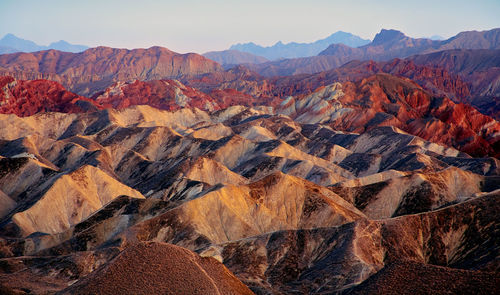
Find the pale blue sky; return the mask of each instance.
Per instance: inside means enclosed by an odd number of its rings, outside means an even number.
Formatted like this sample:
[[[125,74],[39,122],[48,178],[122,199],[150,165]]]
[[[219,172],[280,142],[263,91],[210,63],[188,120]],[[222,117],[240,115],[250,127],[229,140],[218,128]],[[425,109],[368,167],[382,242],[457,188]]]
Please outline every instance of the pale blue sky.
[[[371,1],[361,0],[342,1],[330,0],[287,0],[209,1],[191,0],[169,1],[135,0],[78,0],[0,0],[0,37],[10,32],[22,38],[32,40],[42,45],[62,39],[74,43],[95,46],[99,45],[132,48],[160,45],[179,52],[202,52],[227,49],[231,44],[252,41],[258,44],[271,45],[280,40],[286,43],[291,41],[308,42],[323,38],[339,30],[346,31],[371,40],[381,28],[391,28],[400,30],[412,37],[439,35],[448,38],[463,30],[484,30],[500,27],[500,0],[441,1],[437,0],[404,1],[386,0]]]

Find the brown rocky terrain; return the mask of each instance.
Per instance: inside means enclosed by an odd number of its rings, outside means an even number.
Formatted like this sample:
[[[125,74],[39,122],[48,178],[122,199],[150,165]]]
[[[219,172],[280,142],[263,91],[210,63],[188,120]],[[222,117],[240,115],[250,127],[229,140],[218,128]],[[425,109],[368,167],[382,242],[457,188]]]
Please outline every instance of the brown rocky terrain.
[[[110,106],[115,109],[122,109],[134,105],[149,105],[159,109],[170,110],[176,110],[185,107],[196,107],[200,109],[208,110],[212,111],[221,108],[214,99],[202,92],[190,87],[187,87],[177,80],[163,80],[143,81],[135,80],[137,81],[125,83],[123,82],[118,82],[112,85],[101,92],[96,93],[93,98],[96,102],[102,105]]]
[[[41,80],[36,83],[52,85],[60,90],[56,92],[39,87],[37,92],[26,90],[31,81],[10,82],[6,84],[3,97],[8,101],[1,110],[4,113],[15,113],[23,116],[42,111],[82,112],[107,107],[121,109],[133,105],[147,105],[166,110],[176,110],[186,107],[195,107],[202,110],[211,111],[237,105],[274,107],[281,113],[288,115],[302,123],[329,123],[336,129],[357,132],[365,131],[375,126],[393,126],[436,143],[441,143],[478,156],[487,155],[498,156],[498,140],[495,134],[499,129],[498,123],[493,119],[480,113],[468,105],[454,103],[446,96],[464,100],[469,94],[467,85],[457,77],[449,74],[445,71],[416,65],[412,61],[396,60],[389,63],[354,63],[326,73],[302,78],[296,83],[295,78],[276,80],[267,85],[271,86],[268,91],[261,91],[260,95],[250,89],[237,90],[230,88],[214,89],[208,94],[175,80],[136,81],[128,83],[120,82],[95,95],[92,99],[77,96],[64,90],[58,83]],[[230,76],[241,82],[223,82],[218,86],[242,86],[243,76],[254,80],[253,85],[262,90],[263,80],[258,81],[259,77],[241,69],[222,77],[221,82]],[[352,79],[357,82],[349,82],[342,84],[324,84],[330,81]],[[428,92],[413,81],[415,80],[427,86]],[[205,77],[192,84],[201,87]],[[395,76],[408,76],[413,80],[399,78]],[[292,98],[285,95],[299,93]],[[14,78],[6,77],[4,81],[10,81]],[[356,78],[345,73],[355,73]],[[379,74],[391,71],[391,75]],[[338,90],[328,91],[332,86]],[[247,94],[241,91],[248,91],[254,95]],[[209,91],[211,87],[206,87],[204,91]],[[51,103],[45,103],[49,98]]]
[[[149,242],[139,244],[125,249],[115,258],[95,271],[84,279],[59,293],[60,294],[183,294],[254,294],[235,277],[219,262],[212,258],[203,258],[190,251],[180,247],[162,243]]]
[[[421,294],[438,293],[461,294],[494,294],[500,281],[498,274],[461,270],[418,263],[405,261],[392,264],[386,266],[375,275],[345,294]]]
[[[462,289],[481,287],[488,293],[497,280],[499,244],[497,230],[500,163],[496,158],[474,158],[453,148],[433,143],[393,127],[380,126],[358,133],[334,130],[330,123],[352,97],[345,85],[335,84],[309,95],[295,97],[277,108],[234,106],[210,112],[190,108],[168,111],[142,106],[72,114],[40,113],[33,116],[0,115],[0,195],[5,207],[0,224],[0,282],[5,290],[21,293],[116,293],[126,289],[149,293],[159,290],[195,291],[243,294],[250,292],[240,281],[257,294],[323,293],[375,291],[374,282],[384,282],[387,292],[401,288],[400,277],[387,276],[398,269],[422,275],[413,277],[416,286],[435,276],[438,283],[417,290],[431,290],[439,293],[459,275],[464,276],[460,283]],[[385,89],[388,99],[406,100],[405,90],[393,85],[395,93]],[[377,79],[378,87],[384,88],[383,80]],[[186,249],[150,241],[174,244]]]
[[[185,80],[186,84],[206,92],[216,89],[230,88],[258,97],[268,97],[272,96],[285,97],[290,95],[305,94],[311,93],[319,87],[328,85],[337,82],[356,82],[378,73],[386,73],[411,79],[435,95],[446,96],[457,102],[469,102],[465,99],[471,97],[471,85],[460,76],[438,66],[418,64],[409,59],[395,59],[387,62],[363,61],[355,61],[349,62],[340,67],[313,74],[302,74],[270,78],[266,78],[242,66],[236,67],[225,72],[206,74],[199,77]]]

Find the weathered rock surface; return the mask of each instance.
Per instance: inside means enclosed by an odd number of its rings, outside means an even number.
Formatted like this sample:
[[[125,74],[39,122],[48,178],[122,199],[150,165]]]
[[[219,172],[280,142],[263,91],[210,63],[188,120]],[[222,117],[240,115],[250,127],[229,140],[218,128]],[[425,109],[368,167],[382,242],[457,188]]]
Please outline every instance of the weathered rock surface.
[[[235,106],[209,112],[193,108],[166,111],[143,105],[81,113],[42,113],[32,116],[0,115],[0,201],[2,205],[0,228],[0,284],[8,291],[41,293],[95,293],[96,287],[105,292],[120,292],[124,288],[151,293],[154,288],[193,288],[202,283],[205,292],[250,292],[239,280],[257,294],[331,293],[371,290],[372,280],[385,280],[389,291],[400,287],[398,277],[388,281],[386,273],[394,266],[423,274],[422,283],[435,273],[444,287],[459,274],[464,275],[463,288],[482,286],[488,291],[498,271],[498,207],[500,164],[496,158],[475,158],[454,148],[430,142],[391,126],[373,126],[357,133],[336,130],[333,123],[365,105],[383,108],[389,103],[371,102],[368,95],[378,95],[384,84],[378,80],[377,87],[365,84],[366,95],[352,100],[349,86],[333,84],[307,95],[291,97],[275,108]],[[386,98],[417,114],[405,89],[396,87],[382,91]],[[219,260],[234,274],[235,278],[214,259]],[[431,285],[428,289],[440,292],[439,286]],[[197,252],[202,258],[178,246]],[[176,246],[155,243],[168,242]]]

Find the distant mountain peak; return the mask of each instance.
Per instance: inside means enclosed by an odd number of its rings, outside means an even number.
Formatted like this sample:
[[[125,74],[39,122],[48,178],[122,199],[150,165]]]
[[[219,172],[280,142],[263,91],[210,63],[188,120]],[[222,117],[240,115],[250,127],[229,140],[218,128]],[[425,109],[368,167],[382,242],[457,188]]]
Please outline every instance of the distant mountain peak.
[[[64,45],[69,44],[70,44],[70,43],[64,40],[59,40],[59,41],[51,43],[52,44],[66,44]]]
[[[388,42],[401,40],[408,37],[405,34],[400,31],[391,29],[382,29],[375,37],[372,43],[375,44],[379,44]]]
[[[437,41],[445,40],[445,38],[439,35],[433,35],[431,36],[427,39],[436,40],[434,41],[439,40]]]
[[[341,31],[338,31],[325,38],[309,43],[304,43],[290,42],[285,44],[281,41],[276,42],[274,45],[265,47],[256,44],[252,42],[246,43],[239,43],[231,46],[230,49],[245,52],[264,57],[270,60],[277,60],[285,58],[307,57],[316,55],[325,49],[331,44],[341,43],[351,47],[359,47],[368,44],[370,41],[361,38],[353,34]]]
[[[19,52],[34,52],[38,51],[54,49],[62,51],[71,52],[80,52],[85,50],[90,47],[83,45],[75,45],[68,42],[64,40],[60,40],[56,42],[51,43],[50,45],[46,46],[39,45],[32,41],[23,39],[18,37],[11,33],[7,33],[0,41],[0,47],[9,48],[5,51],[0,50],[0,54],[4,53]]]
[[[13,38],[17,39],[21,39],[19,38],[13,34],[9,33],[8,33],[1,39],[15,39]]]

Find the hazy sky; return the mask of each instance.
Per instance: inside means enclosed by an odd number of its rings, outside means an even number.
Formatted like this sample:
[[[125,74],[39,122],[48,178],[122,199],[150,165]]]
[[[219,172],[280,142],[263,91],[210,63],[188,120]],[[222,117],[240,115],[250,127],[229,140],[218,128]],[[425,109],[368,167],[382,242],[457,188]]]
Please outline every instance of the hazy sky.
[[[179,52],[202,52],[227,49],[231,44],[251,41],[263,45],[271,45],[280,40],[286,43],[291,41],[308,42],[323,38],[339,30],[349,32],[371,40],[381,28],[391,28],[400,30],[412,37],[439,35],[447,38],[466,30],[484,30],[500,27],[500,0],[459,0],[451,1],[429,0],[410,1],[376,0],[371,1],[361,0],[340,1],[332,0],[248,0],[244,1],[194,0],[164,1],[140,0],[79,0],[0,0],[0,38],[7,33],[12,33],[22,38],[32,40],[42,46],[63,39],[69,42],[91,46],[103,45],[107,46],[133,48],[160,45]]]

